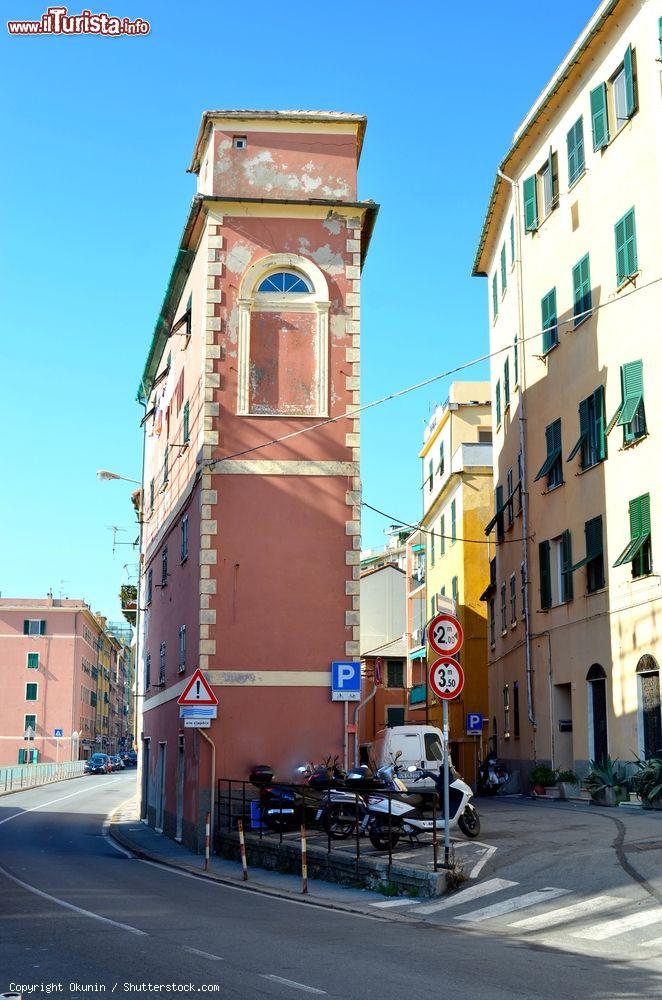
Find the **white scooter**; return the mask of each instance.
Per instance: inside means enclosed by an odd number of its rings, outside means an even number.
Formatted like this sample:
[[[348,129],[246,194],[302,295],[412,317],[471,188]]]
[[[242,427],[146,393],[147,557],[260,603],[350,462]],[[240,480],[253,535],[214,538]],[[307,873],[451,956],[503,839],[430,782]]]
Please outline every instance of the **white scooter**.
[[[449,761],[449,829],[459,828],[461,832],[470,838],[477,838],[480,833],[480,818],[472,801],[473,793],[471,788],[461,777]],[[425,778],[431,778],[434,782],[437,794],[436,825],[428,811],[422,815],[418,809],[415,816],[408,815],[403,822],[402,829],[404,834],[413,837],[426,832],[432,833],[434,824],[437,830],[443,831],[445,827],[443,812],[444,794],[444,771],[436,772],[411,766],[407,770],[415,782]],[[407,797],[414,805],[415,795]]]

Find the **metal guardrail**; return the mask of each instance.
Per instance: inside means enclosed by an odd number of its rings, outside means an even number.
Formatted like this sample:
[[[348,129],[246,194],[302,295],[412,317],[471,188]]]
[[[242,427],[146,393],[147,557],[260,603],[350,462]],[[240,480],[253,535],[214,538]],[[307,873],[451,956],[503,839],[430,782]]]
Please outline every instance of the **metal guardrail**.
[[[69,761],[58,763],[41,763],[0,767],[0,792],[10,792],[41,785],[84,774],[85,761],[80,761]]]
[[[273,781],[270,786],[293,792],[301,797],[299,810],[305,819],[300,829],[296,823],[290,831],[281,828],[277,831],[269,828],[264,820],[261,794],[257,787],[244,779],[217,778],[217,791],[215,825],[216,833],[237,831],[239,820],[246,827],[253,830],[260,840],[282,843],[289,833],[296,836],[299,829],[302,837],[306,836],[306,830],[316,829],[321,832],[321,827],[309,818],[320,804],[320,794],[326,792],[325,788],[313,789],[307,784]],[[354,813],[355,818],[353,834],[343,839],[332,838],[329,832],[325,832],[327,856],[332,854],[334,844],[337,849],[346,851],[350,843],[357,867],[361,856],[361,839],[364,835],[361,829],[362,799],[364,795],[377,795],[388,800],[389,804],[387,816],[388,848],[376,853],[388,857],[388,874],[390,878],[394,850],[391,835],[397,824],[396,818],[391,811],[391,801],[400,799],[403,793],[393,790],[377,788],[352,790],[335,786],[335,790],[354,795],[355,800]],[[432,848],[432,865],[434,873],[446,867],[438,858],[439,844],[437,825],[438,810],[436,796],[432,795],[429,817],[432,821],[431,839],[415,845],[424,855],[426,848]],[[402,840],[408,842],[410,837],[403,835]],[[273,802],[272,808],[279,808]],[[370,856],[375,857],[374,849]]]

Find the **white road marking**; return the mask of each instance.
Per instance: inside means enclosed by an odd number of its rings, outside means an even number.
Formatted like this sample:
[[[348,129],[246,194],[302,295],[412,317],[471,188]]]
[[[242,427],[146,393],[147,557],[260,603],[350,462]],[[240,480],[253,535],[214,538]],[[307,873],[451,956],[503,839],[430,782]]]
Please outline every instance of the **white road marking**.
[[[420,901],[415,899],[402,897],[395,899],[370,903],[370,905],[375,908],[382,908],[384,909],[394,907],[404,906],[419,903]]]
[[[639,946],[648,948],[657,947],[662,947],[662,937],[658,937],[648,941],[642,941],[638,942]]]
[[[283,984],[304,991],[320,995],[327,995],[326,991],[315,988],[284,978],[275,975],[267,974],[261,974],[261,978]]]
[[[132,796],[123,802],[106,817],[102,827],[102,835],[111,847],[128,858],[133,859],[136,857],[133,853],[122,846],[111,837],[109,831],[112,817],[118,814],[129,802],[133,802],[135,796]]]
[[[148,936],[147,932],[141,930],[130,925],[115,921],[111,919],[81,908],[47,893],[14,876],[5,869],[0,867],[0,875],[4,875],[9,880],[26,890],[40,897],[79,914],[99,921],[140,936]]]
[[[568,922],[584,915],[597,913],[604,910],[611,909],[618,905],[622,905],[625,901],[616,897],[604,896],[598,896],[586,900],[531,917],[521,919],[507,925],[513,928],[532,930],[551,927]]]
[[[197,955],[216,961],[223,961],[223,958],[193,947],[187,946],[182,946],[184,950],[190,953]]]
[[[88,785],[84,788],[65,796],[49,800],[39,805],[19,811],[0,821],[0,825],[18,817],[46,807],[88,791],[98,788],[107,786],[120,780],[118,777],[95,785]]]
[[[662,908],[659,909],[640,911],[625,917],[599,923],[583,931],[570,933],[572,937],[595,941],[602,941],[628,931],[662,921]]]
[[[483,852],[483,856],[479,859],[472,869],[468,877],[470,879],[476,879],[486,863],[493,855],[496,851],[498,849],[494,846],[488,848]]]
[[[475,923],[496,917],[552,899],[570,892],[572,890],[547,887],[546,888],[517,896],[496,904],[472,911],[464,915],[457,916],[453,919]]]
[[[428,914],[452,907],[458,906],[478,898],[516,886],[519,883],[509,880],[496,878],[483,883],[460,891],[439,901],[421,906],[416,910],[417,914]]]

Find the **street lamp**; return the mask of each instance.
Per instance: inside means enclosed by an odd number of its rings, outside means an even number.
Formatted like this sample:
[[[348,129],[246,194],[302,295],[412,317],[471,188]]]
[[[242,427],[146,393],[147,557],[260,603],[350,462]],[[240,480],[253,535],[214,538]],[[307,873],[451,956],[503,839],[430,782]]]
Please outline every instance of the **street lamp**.
[[[139,481],[122,476],[114,472],[102,469],[97,472],[97,478],[102,481],[121,480],[137,484],[138,485],[142,485]]]

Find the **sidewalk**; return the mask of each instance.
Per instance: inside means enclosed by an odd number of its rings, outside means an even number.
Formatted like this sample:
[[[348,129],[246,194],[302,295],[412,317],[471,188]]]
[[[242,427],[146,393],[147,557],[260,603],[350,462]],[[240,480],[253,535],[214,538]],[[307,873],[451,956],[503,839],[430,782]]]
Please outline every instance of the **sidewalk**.
[[[308,895],[302,894],[302,882],[300,876],[259,869],[249,869],[247,882],[243,881],[241,864],[215,856],[209,859],[209,871],[204,871],[204,857],[158,833],[139,820],[137,803],[133,801],[122,806],[110,816],[108,833],[119,844],[140,857],[199,877],[261,893],[289,898],[298,902],[344,910],[350,912],[377,915],[371,906],[386,899],[385,895],[367,890],[352,888],[308,878]]]

